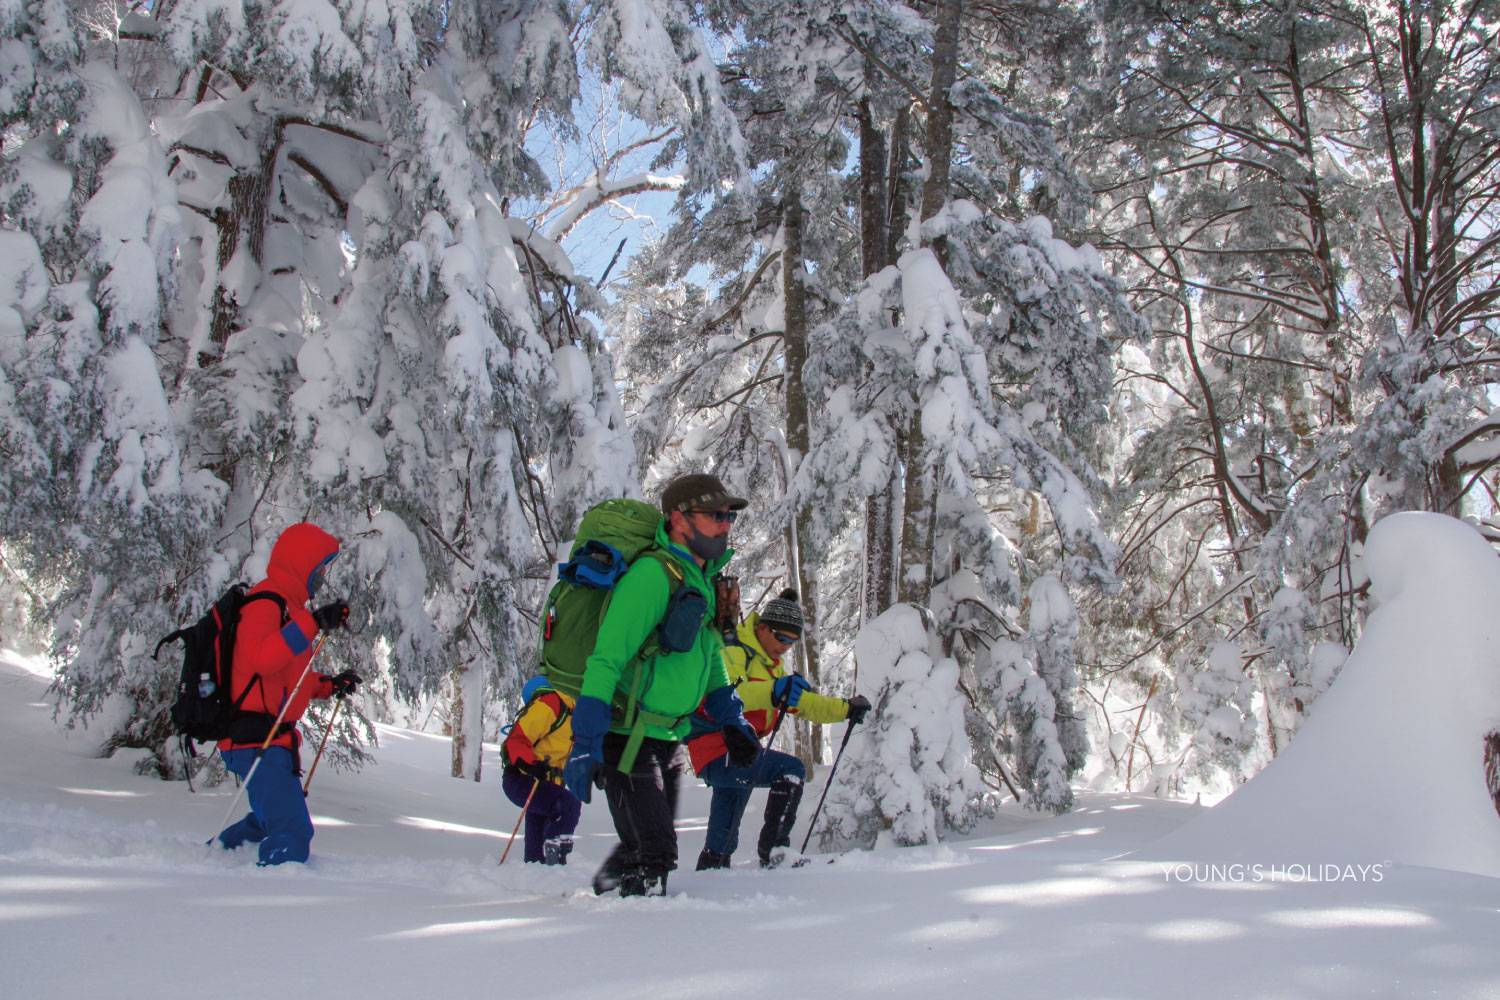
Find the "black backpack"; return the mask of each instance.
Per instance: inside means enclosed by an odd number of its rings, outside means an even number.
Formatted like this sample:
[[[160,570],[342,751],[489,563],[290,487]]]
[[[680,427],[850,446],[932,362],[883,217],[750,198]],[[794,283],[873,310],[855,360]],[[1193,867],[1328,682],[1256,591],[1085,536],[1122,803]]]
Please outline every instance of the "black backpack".
[[[266,591],[246,595],[247,584],[239,583],[231,587],[197,623],[171,633],[160,640],[152,657],[158,659],[162,646],[179,639],[184,643],[184,657],[179,679],[177,696],[170,713],[174,728],[183,738],[184,751],[189,755],[196,756],[190,740],[205,742],[244,737],[247,722],[260,723],[250,727],[261,732],[269,732],[271,718],[261,722],[258,713],[241,713],[240,708],[251,687],[249,683],[238,700],[232,700],[233,684],[232,656],[242,609],[247,603],[259,599],[271,600],[279,606],[282,623],[288,620],[287,603],[281,595]],[[255,714],[256,720],[239,717],[243,714]]]

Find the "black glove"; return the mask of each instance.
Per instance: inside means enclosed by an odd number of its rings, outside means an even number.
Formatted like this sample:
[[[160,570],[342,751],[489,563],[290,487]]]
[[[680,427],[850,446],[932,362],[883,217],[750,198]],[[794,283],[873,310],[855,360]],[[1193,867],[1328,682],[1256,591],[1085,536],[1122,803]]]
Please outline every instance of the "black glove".
[[[551,782],[555,772],[547,763],[539,759],[534,761],[518,761],[513,763],[514,768],[523,775],[540,782]]]
[[[347,670],[329,678],[334,696],[340,698],[356,693],[358,685],[362,682],[362,677],[353,670]]]
[[[759,755],[761,748],[758,740],[753,737],[750,732],[738,725],[729,725],[722,728],[730,764],[735,767],[742,768],[751,766]]]
[[[343,601],[336,601],[313,610],[312,615],[314,620],[320,630],[327,631],[337,628],[345,627],[350,614],[349,605]]]
[[[872,706],[868,699],[862,695],[858,694],[848,700],[848,720],[853,726],[862,723]]]

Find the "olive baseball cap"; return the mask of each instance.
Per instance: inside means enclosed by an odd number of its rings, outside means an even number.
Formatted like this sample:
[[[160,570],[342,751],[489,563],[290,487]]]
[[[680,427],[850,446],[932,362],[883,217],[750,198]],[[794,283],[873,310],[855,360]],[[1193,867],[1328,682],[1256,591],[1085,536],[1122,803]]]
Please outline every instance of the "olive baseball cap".
[[[687,474],[675,478],[668,482],[661,492],[661,508],[664,514],[669,514],[673,511],[701,510],[725,507],[731,510],[741,510],[748,506],[747,500],[730,494],[718,478],[708,474]]]

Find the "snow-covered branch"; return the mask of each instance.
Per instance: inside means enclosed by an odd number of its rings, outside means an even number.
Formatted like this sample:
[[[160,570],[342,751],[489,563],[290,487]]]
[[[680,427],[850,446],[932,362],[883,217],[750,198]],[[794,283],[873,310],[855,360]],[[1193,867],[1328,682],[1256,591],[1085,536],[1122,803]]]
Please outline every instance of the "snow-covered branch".
[[[547,226],[547,237],[555,241],[561,241],[590,213],[606,204],[631,195],[647,192],[663,192],[680,191],[686,182],[684,177],[644,173],[623,178],[601,178],[596,174],[583,184],[569,192],[569,197],[558,216]]]

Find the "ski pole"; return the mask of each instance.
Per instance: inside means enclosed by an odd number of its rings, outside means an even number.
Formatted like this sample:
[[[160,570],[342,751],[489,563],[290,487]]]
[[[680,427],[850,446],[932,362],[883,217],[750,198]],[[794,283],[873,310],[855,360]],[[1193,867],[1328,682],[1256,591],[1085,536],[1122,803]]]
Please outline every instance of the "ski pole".
[[[540,778],[534,778],[533,784],[516,822],[509,840],[497,864],[503,865],[515,840],[521,825],[526,816],[530,804],[540,785]]]
[[[312,663],[321,649],[327,633],[322,633],[301,674],[284,701],[265,739],[257,751],[255,760],[231,803],[219,828],[221,832],[228,824],[241,798],[246,792],[250,783],[260,764],[269,745],[276,736],[286,712],[309,672]],[[216,833],[205,841],[205,846],[212,846]]]
[[[814,813],[810,820],[806,835],[798,854],[805,854],[807,846],[833,780],[836,770],[855,727],[855,723],[849,723],[847,727],[834,761],[830,768],[827,782]]]
[[[336,704],[319,745],[318,749],[303,786],[303,792],[306,797],[312,779],[325,748],[329,737],[333,729],[338,714],[346,697],[340,695],[336,700]]]

